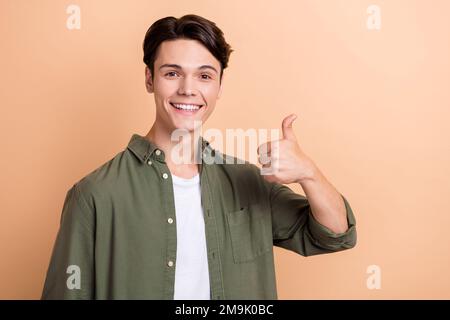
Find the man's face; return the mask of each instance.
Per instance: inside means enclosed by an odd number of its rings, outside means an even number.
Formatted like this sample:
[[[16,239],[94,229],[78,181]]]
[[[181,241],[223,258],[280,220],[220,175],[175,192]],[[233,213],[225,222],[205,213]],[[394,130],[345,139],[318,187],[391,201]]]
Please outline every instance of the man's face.
[[[188,39],[179,39],[162,42],[158,49],[157,55],[154,65],[154,76],[152,80],[150,71],[146,66],[146,88],[149,93],[154,93],[156,106],[156,120],[160,126],[171,132],[176,129],[195,130],[194,121],[200,121],[205,122],[213,111],[217,100],[220,96],[222,87],[220,83],[220,63],[199,41]]]

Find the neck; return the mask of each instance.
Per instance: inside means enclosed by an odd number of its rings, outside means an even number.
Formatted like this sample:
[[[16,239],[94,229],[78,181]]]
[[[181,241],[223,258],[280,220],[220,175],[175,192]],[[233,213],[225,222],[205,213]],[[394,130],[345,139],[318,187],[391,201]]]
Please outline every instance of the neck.
[[[197,143],[193,130],[186,134],[189,135],[178,140],[172,141],[171,137],[172,131],[168,128],[161,127],[158,123],[162,123],[159,121],[155,121],[149,132],[146,134],[146,139],[150,141],[165,153],[165,161],[172,174],[185,178],[190,178],[199,172],[197,163],[194,161],[196,148],[194,148],[194,144]],[[180,150],[179,143],[183,143],[183,150],[191,150],[187,155],[189,159],[184,158],[183,162],[180,165],[179,161],[175,161],[172,158],[172,152],[175,147],[178,146],[176,151]],[[189,138],[191,139],[184,139]]]

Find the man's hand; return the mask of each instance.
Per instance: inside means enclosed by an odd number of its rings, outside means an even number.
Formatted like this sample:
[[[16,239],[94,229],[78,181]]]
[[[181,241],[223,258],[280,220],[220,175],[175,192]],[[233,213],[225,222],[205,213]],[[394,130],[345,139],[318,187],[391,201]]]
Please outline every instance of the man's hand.
[[[292,128],[292,123],[296,118],[296,114],[291,114],[284,119],[282,123],[282,131],[283,135],[282,139],[262,144],[258,149],[259,161],[270,174],[266,174],[263,170],[264,177],[267,181],[283,184],[287,184],[296,182],[300,184],[303,189],[311,207],[311,211],[315,219],[321,224],[337,234],[345,232],[348,228],[346,207],[343,199],[341,195],[319,170],[311,159],[303,153],[299,145]]]
[[[296,182],[299,183],[313,178],[316,170],[316,167],[312,160],[301,150],[293,130],[292,125],[293,121],[298,117],[294,114],[291,114],[282,120],[282,139],[265,143],[258,147],[258,161],[262,164],[264,172],[264,178],[268,181],[283,184],[287,184]]]

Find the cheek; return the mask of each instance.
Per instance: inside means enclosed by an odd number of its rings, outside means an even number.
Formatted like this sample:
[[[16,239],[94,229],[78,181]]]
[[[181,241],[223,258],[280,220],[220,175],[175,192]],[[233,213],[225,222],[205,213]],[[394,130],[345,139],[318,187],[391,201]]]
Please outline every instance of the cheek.
[[[154,90],[155,94],[158,98],[163,100],[168,98],[176,93],[178,89],[178,86],[176,81],[165,81],[162,79],[158,79],[160,80],[155,81]]]
[[[219,93],[219,86],[213,86],[205,88],[204,87],[203,93],[204,97],[208,103],[208,105],[215,104],[216,101]]]

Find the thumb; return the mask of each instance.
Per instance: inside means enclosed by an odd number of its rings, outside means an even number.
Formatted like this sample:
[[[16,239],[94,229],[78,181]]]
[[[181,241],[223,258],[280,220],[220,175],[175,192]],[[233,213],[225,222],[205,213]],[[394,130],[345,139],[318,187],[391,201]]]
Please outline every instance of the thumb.
[[[290,116],[285,117],[282,123],[282,128],[283,138],[289,140],[295,141],[297,140],[292,127],[292,124],[297,117],[295,114],[288,115]]]

